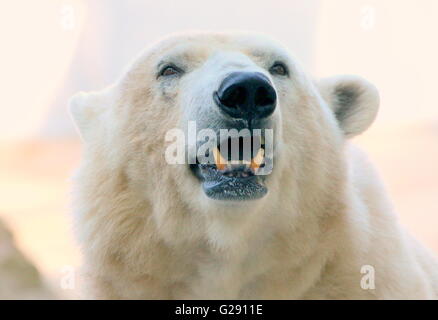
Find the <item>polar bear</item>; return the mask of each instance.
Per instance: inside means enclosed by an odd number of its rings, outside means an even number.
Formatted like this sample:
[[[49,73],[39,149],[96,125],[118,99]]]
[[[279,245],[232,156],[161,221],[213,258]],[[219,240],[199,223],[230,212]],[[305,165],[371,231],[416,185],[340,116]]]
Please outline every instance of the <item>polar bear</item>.
[[[365,131],[376,117],[379,101],[377,89],[364,79],[354,76],[338,76],[318,81],[311,80],[283,47],[265,36],[246,33],[194,32],[170,36],[152,46],[139,56],[115,84],[99,92],[79,93],[71,99],[70,109],[83,141],[83,159],[74,179],[74,221],[76,233],[84,257],[83,278],[86,296],[98,299],[436,299],[438,294],[438,265],[433,256],[419,244],[400,226],[376,174],[364,155],[349,144],[349,139]],[[196,123],[195,133],[206,128],[216,133],[224,129],[250,130],[251,161],[222,155],[220,136],[215,147],[206,154],[212,162],[188,161],[189,148],[200,148],[197,136],[190,138],[189,122]],[[186,134],[183,138],[184,163],[173,164],[166,160],[166,153],[171,143],[166,137],[175,129]],[[263,134],[252,134],[257,130],[271,133],[271,156],[258,153],[268,147]],[[269,159],[273,165],[267,174],[257,174]]]

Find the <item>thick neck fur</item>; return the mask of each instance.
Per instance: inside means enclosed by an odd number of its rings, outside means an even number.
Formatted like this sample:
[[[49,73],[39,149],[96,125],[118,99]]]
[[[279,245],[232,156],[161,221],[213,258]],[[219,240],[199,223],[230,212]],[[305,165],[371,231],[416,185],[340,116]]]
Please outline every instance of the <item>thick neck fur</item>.
[[[331,227],[343,222],[345,206],[342,193],[334,197],[330,190],[344,190],[344,182],[337,169],[332,170],[338,174],[332,178],[328,172],[324,184],[312,185],[312,177],[303,175],[297,179],[290,179],[289,167],[284,168],[280,179],[270,187],[272,192],[259,203],[232,204],[233,211],[223,204],[214,211],[204,212],[183,202],[175,190],[155,190],[150,198],[133,185],[124,169],[96,168],[94,163],[103,163],[95,159],[82,165],[78,179],[83,185],[77,186],[76,201],[85,205],[76,210],[76,223],[81,226],[78,234],[87,262],[85,271],[105,286],[105,298],[113,287],[114,298],[134,297],[145,298],[233,298],[259,296],[265,291],[272,296],[272,292],[264,287],[263,278],[270,274],[270,286],[275,286],[279,296],[287,295],[298,297],[318,279],[302,279],[295,288],[289,286],[286,293],[281,291],[279,286],[285,278],[298,276],[306,268],[318,268],[322,271],[326,263],[335,253],[335,248],[327,248],[328,238],[339,236],[334,234]],[[121,277],[127,278],[120,282],[141,283],[146,280],[147,286],[156,290],[143,292],[143,286],[125,293],[117,284]],[[159,176],[163,185],[175,185],[171,174]],[[89,292],[98,297],[100,291],[98,286]],[[278,279],[278,285],[271,279],[274,273]],[[97,151],[94,157],[100,157]]]

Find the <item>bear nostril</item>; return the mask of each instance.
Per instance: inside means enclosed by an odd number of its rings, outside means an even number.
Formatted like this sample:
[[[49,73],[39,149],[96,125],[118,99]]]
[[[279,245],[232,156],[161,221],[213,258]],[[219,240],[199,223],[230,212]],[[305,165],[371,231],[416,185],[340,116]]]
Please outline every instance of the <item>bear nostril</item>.
[[[238,86],[234,87],[232,87],[225,91],[220,98],[221,102],[226,106],[232,108],[237,108],[245,103],[246,97],[246,92],[245,88]]]
[[[255,97],[255,105],[258,106],[266,106],[273,105],[275,102],[275,97],[273,93],[274,92],[269,92],[269,90],[265,87],[261,87],[257,89]]]

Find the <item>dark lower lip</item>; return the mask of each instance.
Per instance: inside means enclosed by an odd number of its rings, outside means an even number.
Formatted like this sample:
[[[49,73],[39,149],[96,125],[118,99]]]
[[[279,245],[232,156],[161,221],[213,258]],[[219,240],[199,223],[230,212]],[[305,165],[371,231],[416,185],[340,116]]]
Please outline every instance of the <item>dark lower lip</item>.
[[[198,178],[201,181],[204,192],[210,198],[217,200],[235,201],[254,200],[262,198],[267,194],[268,190],[264,184],[265,176],[259,176],[255,175],[243,177],[241,176],[226,176],[221,172],[212,166],[198,165],[192,165],[191,170]]]

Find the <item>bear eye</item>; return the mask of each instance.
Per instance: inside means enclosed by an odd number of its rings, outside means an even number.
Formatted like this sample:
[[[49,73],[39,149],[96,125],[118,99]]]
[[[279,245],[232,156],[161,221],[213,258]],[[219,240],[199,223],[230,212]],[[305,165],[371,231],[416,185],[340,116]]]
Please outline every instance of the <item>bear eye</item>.
[[[178,68],[169,65],[169,66],[164,67],[160,72],[160,76],[170,76],[175,75],[180,73],[180,70]]]
[[[286,76],[288,73],[287,67],[282,63],[278,62],[276,62],[269,70],[271,74],[279,75],[284,76]]]

